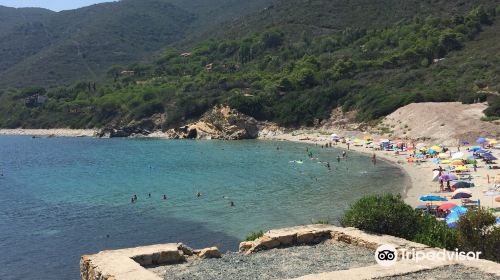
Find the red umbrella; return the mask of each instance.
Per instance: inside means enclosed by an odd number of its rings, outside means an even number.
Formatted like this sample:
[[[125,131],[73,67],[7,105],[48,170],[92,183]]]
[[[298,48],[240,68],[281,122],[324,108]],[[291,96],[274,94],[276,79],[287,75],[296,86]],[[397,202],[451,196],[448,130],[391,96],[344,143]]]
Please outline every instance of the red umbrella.
[[[457,206],[456,204],[449,202],[447,203],[445,203],[439,206],[438,209],[444,210],[444,211],[448,210]]]

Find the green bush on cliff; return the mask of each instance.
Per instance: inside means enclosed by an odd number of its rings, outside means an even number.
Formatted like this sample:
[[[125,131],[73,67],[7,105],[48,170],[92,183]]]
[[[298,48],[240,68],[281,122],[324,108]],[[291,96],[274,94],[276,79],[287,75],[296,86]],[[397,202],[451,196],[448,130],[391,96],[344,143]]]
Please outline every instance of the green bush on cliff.
[[[264,234],[263,230],[259,230],[259,231],[252,232],[250,233],[246,236],[245,241],[253,241],[263,236]]]
[[[458,230],[457,239],[459,248],[464,251],[478,251],[482,252],[482,257],[500,262],[500,254],[498,249],[500,248],[500,229],[495,227],[496,219],[494,215],[485,209],[480,209],[476,210],[469,210],[459,221],[457,229]]]
[[[403,201],[399,195],[385,194],[387,195],[375,195],[363,197],[351,206],[345,213],[341,221],[341,225],[349,227],[355,227],[359,229],[382,234],[386,234],[400,237],[412,240],[418,232],[418,227],[420,216],[421,215]]]

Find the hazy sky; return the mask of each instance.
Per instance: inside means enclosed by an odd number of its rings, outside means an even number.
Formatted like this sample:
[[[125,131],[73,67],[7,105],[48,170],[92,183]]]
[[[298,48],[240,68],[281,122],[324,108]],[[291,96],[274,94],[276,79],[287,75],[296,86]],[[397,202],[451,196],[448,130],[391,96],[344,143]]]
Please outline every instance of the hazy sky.
[[[0,5],[12,7],[40,7],[49,9],[55,11],[73,9],[81,7],[87,6],[98,3],[107,2],[111,2],[114,0],[0,0]]]

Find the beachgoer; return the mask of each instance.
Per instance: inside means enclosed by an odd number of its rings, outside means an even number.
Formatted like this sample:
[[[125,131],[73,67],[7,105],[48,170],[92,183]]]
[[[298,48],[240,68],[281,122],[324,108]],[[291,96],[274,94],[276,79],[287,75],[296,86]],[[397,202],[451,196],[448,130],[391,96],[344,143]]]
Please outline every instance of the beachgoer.
[[[326,165],[329,171],[330,169],[331,171],[331,167],[329,162],[328,161]]]
[[[350,143],[348,141],[347,145],[347,149],[350,150]]]
[[[149,193],[148,196],[148,198],[151,198],[151,193]]]
[[[136,200],[138,199],[136,194],[134,194],[134,200],[138,201]]]
[[[372,156],[372,161],[375,166],[376,164],[376,155],[374,152]]]
[[[477,172],[477,163],[474,163],[473,166],[474,172]]]
[[[450,181],[447,181],[447,190],[450,191],[451,189]]]
[[[340,155],[338,155],[337,158],[337,162],[340,163],[341,159]]]
[[[280,150],[280,147],[278,145],[276,149],[279,150]]]
[[[197,194],[197,197],[201,197],[202,195],[201,191],[200,193],[199,191]]]
[[[133,197],[131,199],[131,203],[134,203],[135,201]]]
[[[164,193],[163,198],[163,200],[167,200],[167,197]]]
[[[231,201],[230,204],[231,207],[234,207],[235,205],[233,201]]]
[[[443,192],[444,190],[444,186],[443,181],[441,178],[439,182],[440,182],[440,191]]]

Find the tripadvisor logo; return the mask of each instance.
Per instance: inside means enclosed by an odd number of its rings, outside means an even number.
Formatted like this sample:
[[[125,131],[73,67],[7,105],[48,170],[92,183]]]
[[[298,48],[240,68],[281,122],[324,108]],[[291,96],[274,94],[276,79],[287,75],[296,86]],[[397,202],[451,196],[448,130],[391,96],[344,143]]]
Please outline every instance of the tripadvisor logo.
[[[375,254],[375,258],[378,264],[385,267],[389,267],[395,264],[398,259],[398,254],[402,260],[412,260],[416,262],[424,260],[437,261],[448,261],[471,260],[476,260],[480,258],[481,252],[459,252],[457,248],[455,251],[448,251],[444,249],[440,250],[435,250],[417,251],[414,249],[409,250],[403,249],[398,250],[392,245],[384,244],[377,248]]]
[[[375,253],[375,258],[378,264],[382,266],[388,267],[393,265],[396,263],[397,259],[397,251],[395,247],[391,245],[380,245],[382,246],[378,247]]]

